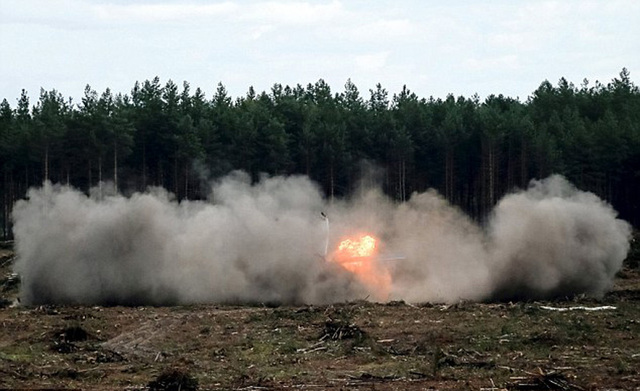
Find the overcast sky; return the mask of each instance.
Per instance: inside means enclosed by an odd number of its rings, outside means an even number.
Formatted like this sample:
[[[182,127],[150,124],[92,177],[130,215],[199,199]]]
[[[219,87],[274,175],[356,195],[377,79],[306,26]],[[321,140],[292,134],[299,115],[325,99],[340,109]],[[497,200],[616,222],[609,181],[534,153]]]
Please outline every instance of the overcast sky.
[[[185,80],[211,97],[218,82],[222,82],[234,97],[245,95],[250,85],[258,91],[269,90],[274,83],[289,85],[314,83],[321,78],[328,82],[334,92],[341,92],[350,77],[365,98],[378,82],[393,95],[405,85],[421,97],[444,97],[449,93],[466,96],[499,93],[524,100],[546,79],[555,84],[563,76],[578,86],[585,79],[607,83],[627,66],[636,85],[640,72],[640,0],[539,0],[455,1],[415,0],[381,1],[284,0],[268,1],[244,0],[217,1],[121,0],[0,0],[0,100],[5,97],[14,108],[22,87],[35,99],[41,89],[55,89],[78,102],[87,83],[100,92],[108,87],[117,92],[129,93],[134,83],[159,76],[163,85],[169,78],[181,86]]]

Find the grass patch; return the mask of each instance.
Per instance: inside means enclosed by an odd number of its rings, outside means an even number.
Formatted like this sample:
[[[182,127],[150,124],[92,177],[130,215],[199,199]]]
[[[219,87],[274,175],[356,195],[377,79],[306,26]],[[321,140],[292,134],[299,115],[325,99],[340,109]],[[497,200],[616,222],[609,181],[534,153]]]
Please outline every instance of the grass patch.
[[[30,346],[18,345],[14,345],[7,347],[3,348],[0,352],[0,361],[5,361],[17,363],[24,363],[33,362],[39,354],[38,344]]]

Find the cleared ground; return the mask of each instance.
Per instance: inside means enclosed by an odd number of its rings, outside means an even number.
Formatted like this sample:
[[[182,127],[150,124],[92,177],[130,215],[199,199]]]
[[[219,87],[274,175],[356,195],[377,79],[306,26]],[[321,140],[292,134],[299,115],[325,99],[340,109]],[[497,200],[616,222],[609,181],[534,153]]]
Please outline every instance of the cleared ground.
[[[281,307],[239,306],[124,307],[70,307],[66,306],[10,307],[18,289],[17,282],[10,276],[11,250],[1,250],[0,285],[2,307],[0,311],[0,388],[146,389],[149,384],[159,389],[173,382],[186,389],[198,383],[200,389],[253,389],[474,390],[640,390],[640,275],[636,269],[625,269],[616,280],[616,288],[602,300],[575,298],[550,302],[531,302],[487,304],[461,303],[451,306],[433,304],[415,305],[399,302],[384,304],[357,302],[326,306]],[[586,308],[603,307],[595,312]]]

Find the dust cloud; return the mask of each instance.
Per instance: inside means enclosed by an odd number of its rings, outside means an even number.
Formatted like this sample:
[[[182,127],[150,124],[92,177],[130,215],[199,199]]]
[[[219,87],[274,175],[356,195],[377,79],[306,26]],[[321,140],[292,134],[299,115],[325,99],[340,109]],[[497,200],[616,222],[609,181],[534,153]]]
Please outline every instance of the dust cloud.
[[[29,191],[27,200],[18,202],[13,211],[15,243],[18,259],[14,268],[22,277],[21,298],[26,305],[47,303],[125,305],[163,305],[197,303],[252,303],[319,304],[361,299],[380,301],[445,302],[540,298],[579,294],[602,296],[609,288],[629,249],[630,225],[616,218],[616,211],[593,194],[578,190],[559,175],[531,183],[529,189],[509,194],[498,203],[485,226],[478,225],[433,190],[414,194],[405,204],[394,203],[375,188],[361,189],[350,199],[330,202],[322,197],[320,189],[305,176],[265,177],[254,185],[243,172],[235,172],[212,184],[209,201],[176,202],[168,192],[158,188],[128,196],[94,191],[87,195],[70,187],[48,184]],[[391,275],[391,287],[383,297],[344,267],[326,260],[327,235],[330,252],[344,236],[367,232],[380,238],[378,263]],[[330,224],[321,218],[321,211],[329,217]]]

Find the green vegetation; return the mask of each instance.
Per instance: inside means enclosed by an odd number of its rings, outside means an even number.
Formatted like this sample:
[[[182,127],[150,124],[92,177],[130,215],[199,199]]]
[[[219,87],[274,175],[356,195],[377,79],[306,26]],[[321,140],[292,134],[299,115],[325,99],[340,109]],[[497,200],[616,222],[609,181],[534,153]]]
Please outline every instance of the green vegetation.
[[[180,200],[206,197],[208,180],[241,168],[257,180],[262,172],[272,175],[306,174],[319,183],[329,197],[349,194],[357,185],[363,160],[369,160],[385,170],[381,178],[384,191],[399,202],[407,199],[413,192],[433,188],[474,217],[482,219],[501,196],[517,187],[526,187],[530,179],[561,173],[581,189],[592,191],[610,203],[633,225],[640,223],[640,213],[634,201],[640,197],[640,92],[626,69],[607,85],[585,81],[578,87],[562,78],[556,87],[545,80],[525,102],[501,95],[491,95],[481,102],[479,97],[421,98],[406,88],[392,96],[380,85],[369,91],[369,98],[362,97],[355,85],[348,80],[342,93],[333,93],[323,79],[306,87],[274,85],[269,92],[256,93],[251,87],[246,95],[232,100],[221,83],[210,100],[199,87],[193,92],[186,81],[180,89],[171,79],[163,86],[158,78],[135,84],[129,95],[114,94],[108,89],[100,94],[87,85],[80,103],[68,101],[56,90],[40,92],[39,100],[32,106],[24,90],[13,108],[5,98],[0,104],[0,193],[4,204],[2,229],[5,238],[10,236],[9,212],[14,201],[25,196],[27,189],[46,180],[72,185],[85,190],[104,181],[112,181],[116,189],[143,190],[149,185],[167,187]]]

